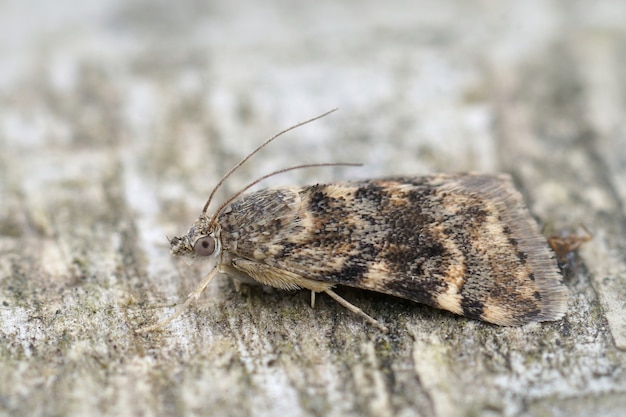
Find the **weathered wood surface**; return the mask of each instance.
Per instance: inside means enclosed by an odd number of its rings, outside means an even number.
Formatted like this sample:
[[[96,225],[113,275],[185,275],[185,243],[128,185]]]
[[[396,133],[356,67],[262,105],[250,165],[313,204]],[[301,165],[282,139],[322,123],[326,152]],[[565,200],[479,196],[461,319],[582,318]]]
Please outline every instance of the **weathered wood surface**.
[[[337,2],[329,0],[298,4],[276,1],[206,2],[55,2],[3,2],[0,6],[0,407],[1,415],[60,416],[256,415],[275,416],[455,416],[459,415],[554,416],[624,415],[626,411],[626,129],[623,118],[626,113],[626,3],[619,1],[455,1]],[[341,112],[290,134],[253,159],[232,178],[221,196],[276,168],[308,162],[363,161],[365,168],[296,171],[271,180],[268,184],[449,171],[511,172],[547,232],[585,225],[595,234],[570,265],[565,278],[571,294],[567,316],[561,322],[504,328],[471,321],[402,300],[354,290],[339,290],[341,294],[390,326],[391,334],[385,336],[323,295],[311,310],[308,293],[267,293],[255,287],[243,296],[222,276],[184,316],[160,332],[137,336],[133,330],[166,317],[202,277],[207,265],[190,266],[170,258],[165,237],[187,231],[216,180],[244,154],[277,130],[336,106]]]

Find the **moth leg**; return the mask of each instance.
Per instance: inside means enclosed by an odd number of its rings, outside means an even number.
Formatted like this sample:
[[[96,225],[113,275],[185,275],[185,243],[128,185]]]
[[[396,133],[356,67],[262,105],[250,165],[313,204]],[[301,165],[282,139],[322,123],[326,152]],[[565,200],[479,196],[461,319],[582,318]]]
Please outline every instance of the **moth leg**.
[[[246,296],[250,293],[250,287],[249,283],[244,282],[236,278],[233,278],[232,281],[234,285],[236,293]]]
[[[193,301],[196,300],[216,275],[218,271],[217,267],[214,267],[207,275],[203,281],[189,294],[187,300],[181,305],[177,309],[172,316],[154,325],[143,327],[134,331],[137,333],[144,333],[152,331],[161,329],[162,328],[180,316]]]
[[[352,312],[360,316],[370,323],[384,332],[388,334],[388,328],[382,324],[378,321],[367,314],[361,309],[345,300],[333,291],[329,289],[323,291],[340,304]]]
[[[314,308],[315,306],[315,304],[316,292],[312,290],[311,293],[311,308]]]

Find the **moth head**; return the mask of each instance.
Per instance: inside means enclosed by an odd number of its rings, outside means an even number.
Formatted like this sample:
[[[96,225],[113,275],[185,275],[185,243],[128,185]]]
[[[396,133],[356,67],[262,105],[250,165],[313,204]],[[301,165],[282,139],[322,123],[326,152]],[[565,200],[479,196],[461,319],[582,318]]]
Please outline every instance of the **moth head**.
[[[206,218],[203,214],[190,229],[186,235],[170,239],[171,254],[179,256],[196,257],[203,257],[216,256],[219,252],[219,244],[214,227],[208,227]]]

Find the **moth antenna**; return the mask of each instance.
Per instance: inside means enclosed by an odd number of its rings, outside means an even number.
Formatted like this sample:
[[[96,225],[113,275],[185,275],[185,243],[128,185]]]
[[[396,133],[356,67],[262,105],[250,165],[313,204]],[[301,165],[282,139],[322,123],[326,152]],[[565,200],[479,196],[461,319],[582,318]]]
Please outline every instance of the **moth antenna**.
[[[208,224],[212,225],[221,211],[229,204],[246,191],[255,185],[272,176],[298,169],[316,167],[339,166],[343,166],[358,167],[363,165],[359,163],[315,163],[311,164],[307,164],[284,168],[265,175],[253,181],[240,190],[224,202],[220,206],[215,212]]]
[[[242,165],[255,154],[270,143],[279,137],[288,132],[299,127],[317,120],[326,116],[338,110],[337,107],[333,109],[315,117],[298,123],[281,131],[265,141],[251,152],[224,175],[218,182],[212,191],[206,203],[203,208],[202,213],[205,214],[216,192],[230,175]]]

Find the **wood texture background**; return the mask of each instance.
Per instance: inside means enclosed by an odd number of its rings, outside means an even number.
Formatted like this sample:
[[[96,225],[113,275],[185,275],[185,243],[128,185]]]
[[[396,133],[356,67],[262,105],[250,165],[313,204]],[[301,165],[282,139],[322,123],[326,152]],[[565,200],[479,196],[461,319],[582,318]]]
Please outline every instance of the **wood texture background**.
[[[0,414],[19,416],[544,416],[623,416],[626,412],[626,126],[626,3],[619,0],[581,1],[315,1],[156,2],[116,1],[1,2],[0,12]],[[188,265],[170,258],[165,237],[183,233],[194,221],[217,179],[245,154],[276,131],[337,106],[340,112],[287,135],[238,171],[219,196],[223,198],[251,180],[274,169],[310,162],[364,162],[364,168],[301,170],[270,179],[267,185],[446,171],[510,172],[547,234],[586,225],[595,235],[569,263],[565,279],[571,294],[567,316],[560,322],[505,328],[468,320],[413,303],[362,291],[339,289],[341,295],[390,326],[391,334],[385,336],[323,295],[312,310],[307,292],[268,292],[256,287],[238,295],[227,277],[218,278],[188,312],[161,332],[136,336],[134,329],[166,317],[202,277],[207,265]]]

